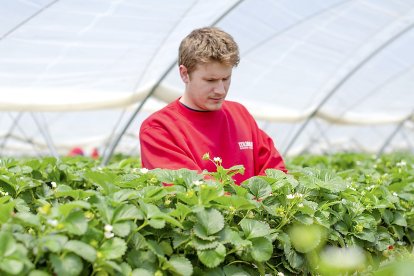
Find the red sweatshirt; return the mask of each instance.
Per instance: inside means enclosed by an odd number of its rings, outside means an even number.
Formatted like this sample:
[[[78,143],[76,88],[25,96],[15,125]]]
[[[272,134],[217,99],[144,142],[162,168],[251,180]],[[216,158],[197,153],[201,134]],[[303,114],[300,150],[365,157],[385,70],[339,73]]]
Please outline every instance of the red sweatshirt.
[[[237,184],[255,175],[263,175],[266,168],[275,168],[286,172],[284,161],[274,146],[272,139],[260,129],[254,119],[244,106],[238,103],[229,101],[224,102],[221,109],[217,111],[195,111],[186,107],[177,100],[162,109],[154,113],[143,122],[140,129],[140,136],[142,167],[149,169],[157,168],[174,169],[186,168],[200,172],[205,169],[211,172],[216,170],[215,166],[211,161],[201,159],[205,153],[209,153],[211,160],[215,157],[221,157],[224,169],[236,165],[242,165],[246,168],[244,175],[237,174],[233,178]]]

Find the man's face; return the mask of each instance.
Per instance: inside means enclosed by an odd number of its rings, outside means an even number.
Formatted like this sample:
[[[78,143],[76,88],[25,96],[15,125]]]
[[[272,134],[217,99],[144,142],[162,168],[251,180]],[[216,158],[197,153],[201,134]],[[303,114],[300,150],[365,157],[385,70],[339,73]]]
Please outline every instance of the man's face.
[[[212,111],[219,110],[226,97],[231,81],[232,67],[218,62],[210,62],[212,63],[201,64],[197,65],[196,69],[189,75],[185,66],[180,65],[180,75],[186,86],[185,92],[180,101],[187,106],[193,109],[203,111]]]

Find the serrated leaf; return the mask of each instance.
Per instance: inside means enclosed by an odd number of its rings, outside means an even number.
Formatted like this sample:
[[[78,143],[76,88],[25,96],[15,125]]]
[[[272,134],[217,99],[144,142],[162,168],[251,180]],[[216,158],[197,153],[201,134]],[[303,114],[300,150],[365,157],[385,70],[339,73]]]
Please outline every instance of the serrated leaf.
[[[203,205],[205,205],[209,203],[211,201],[219,197],[222,192],[222,188],[218,188],[214,186],[210,186],[203,184],[204,186],[203,185],[200,189],[199,196]]]
[[[169,213],[169,215],[177,218],[181,221],[182,221],[186,218],[189,213],[191,213],[191,208],[190,208],[186,205],[183,204],[179,202],[176,205],[174,210]]]
[[[244,210],[249,210],[257,208],[258,207],[249,200],[243,197],[236,195],[232,195],[230,196],[225,196],[217,198],[214,201],[219,203],[227,208],[232,207],[239,211]]]
[[[162,246],[157,242],[153,240],[147,240],[147,244],[149,249],[156,255],[160,258],[165,259],[165,253]]]
[[[208,250],[199,250],[197,251],[197,255],[200,261],[207,267],[212,268],[216,267],[221,263],[224,261],[226,254],[226,249],[224,245],[220,244],[214,249]]]
[[[12,254],[16,249],[16,242],[11,233],[7,232],[0,232],[0,257],[6,257]]]
[[[143,212],[140,210],[135,206],[131,204],[125,204],[116,208],[114,212],[112,222],[113,224],[126,220],[141,220],[145,217],[143,217]]]
[[[271,241],[267,238],[263,237],[258,237],[260,238],[254,238],[250,240],[252,243],[251,251],[250,252],[253,259],[259,262],[263,262],[268,260],[271,258],[273,251],[273,246]]]
[[[0,270],[5,271],[3,272],[9,273],[13,275],[16,275],[23,271],[24,265],[21,261],[13,259],[5,258],[1,260],[0,261]]]
[[[263,222],[260,222],[256,220],[248,219],[243,219],[240,223],[240,225],[246,237],[246,239],[250,239],[260,237],[266,236],[270,234],[270,228],[268,224]]]
[[[150,226],[156,229],[160,229],[164,228],[166,223],[165,224],[165,220],[156,218],[153,218],[148,221]]]
[[[407,226],[407,222],[402,212],[396,212],[395,211],[394,216],[392,223],[393,224],[405,227]]]
[[[84,201],[77,200],[75,201],[71,201],[71,202],[60,205],[59,206],[59,212],[65,217],[73,210],[78,208],[83,209],[90,209],[90,205],[89,203]]]
[[[101,188],[104,195],[109,195],[113,194],[119,190],[119,187],[118,187],[112,183],[115,183],[117,176],[116,174],[108,172],[88,171],[85,174],[89,181]]]
[[[172,270],[180,275],[184,276],[188,276],[192,275],[193,271],[193,267],[190,261],[186,258],[182,256],[173,255],[168,262],[171,266],[173,268]]]
[[[39,228],[40,226],[40,222],[39,217],[31,213],[27,212],[19,212],[13,217],[19,220],[22,224],[22,225],[31,226],[29,227]]]
[[[141,192],[131,189],[121,189],[113,194],[112,199],[117,202],[125,202],[123,201],[134,199],[139,197],[139,193]]]
[[[29,272],[28,276],[50,276],[50,274],[44,271],[40,270],[33,270]]]
[[[64,221],[64,228],[70,233],[77,235],[81,235],[85,233],[87,229],[88,225],[88,223],[82,211],[77,211],[70,213]]]
[[[376,234],[375,230],[365,229],[362,230],[364,231],[354,234],[354,235],[359,238],[363,240],[369,241],[370,242],[374,242],[376,238]]]
[[[79,275],[83,268],[83,264],[82,261],[79,256],[76,255],[72,253],[70,253],[60,256],[59,256],[55,254],[50,255],[50,260],[52,264],[54,272],[58,275],[61,276],[72,276]]]
[[[44,251],[48,250],[52,252],[57,253],[61,251],[68,239],[66,236],[62,235],[49,235],[41,237],[38,241],[37,240],[39,246],[41,246]]]
[[[257,274],[252,274],[247,271],[243,270],[243,268],[239,266],[233,265],[227,265],[223,267],[224,273],[224,275],[222,271],[219,275],[219,273],[212,274],[214,275],[227,276],[245,276],[260,275],[257,271]]]
[[[223,216],[218,210],[214,209],[207,209],[201,211],[196,214],[197,218],[197,225],[200,225],[204,230],[207,236],[214,234],[218,232],[223,229],[224,225],[224,218]]]
[[[102,253],[103,257],[108,260],[119,258],[123,256],[127,248],[127,246],[124,240],[116,237],[113,238],[108,240],[103,243],[99,250],[100,253]]]
[[[0,225],[7,222],[9,218],[10,218],[14,208],[15,204],[15,202],[13,201],[11,201],[7,203],[1,203],[0,206]],[[4,198],[6,198],[5,196]]]
[[[81,241],[75,240],[70,240],[64,245],[64,249],[65,249],[74,253],[93,264],[94,260],[95,261],[97,253],[95,249],[91,246]]]
[[[122,237],[126,237],[131,231],[131,226],[129,222],[122,222],[120,223],[116,223],[112,225],[113,227],[113,232],[118,236]]]
[[[137,268],[133,270],[131,275],[134,276],[154,276],[154,272],[153,272],[150,270],[148,270],[144,268]]]
[[[196,237],[193,237],[192,240],[192,246],[197,250],[201,250],[212,249],[216,248],[219,244],[219,242],[217,241],[213,241],[203,240]]]
[[[243,186],[247,187],[252,195],[254,195],[255,199],[263,199],[271,195],[272,191],[272,189],[268,182],[262,178],[258,176],[256,176],[250,178],[247,184],[243,184]]]
[[[208,236],[206,230],[202,225],[198,224],[196,224],[195,226],[194,224],[193,230],[194,234],[199,238],[208,241],[212,241],[217,239],[217,236],[214,235]]]

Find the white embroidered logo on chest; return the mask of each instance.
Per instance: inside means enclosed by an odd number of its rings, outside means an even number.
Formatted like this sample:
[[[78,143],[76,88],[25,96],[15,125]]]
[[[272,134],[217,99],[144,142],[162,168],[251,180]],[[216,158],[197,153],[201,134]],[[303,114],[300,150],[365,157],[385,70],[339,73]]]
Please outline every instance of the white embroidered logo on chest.
[[[251,141],[245,141],[241,142],[238,142],[240,149],[241,150],[249,149],[253,149],[253,142]]]

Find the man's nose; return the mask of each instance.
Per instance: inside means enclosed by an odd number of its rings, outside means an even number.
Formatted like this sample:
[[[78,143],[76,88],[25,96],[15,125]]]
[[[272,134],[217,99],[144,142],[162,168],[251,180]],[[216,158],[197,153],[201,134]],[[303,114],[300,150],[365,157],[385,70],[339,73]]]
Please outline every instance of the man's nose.
[[[215,88],[215,93],[224,94],[226,92],[225,87],[224,81],[220,80],[219,80]]]

